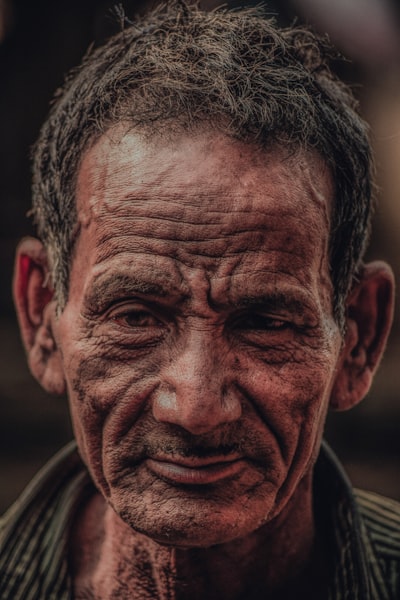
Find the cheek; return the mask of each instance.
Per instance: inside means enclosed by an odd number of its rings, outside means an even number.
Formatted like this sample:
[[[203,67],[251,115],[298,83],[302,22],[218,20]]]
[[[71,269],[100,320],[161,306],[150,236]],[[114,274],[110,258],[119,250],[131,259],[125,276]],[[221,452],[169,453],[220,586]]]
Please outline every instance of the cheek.
[[[152,385],[159,372],[160,364],[159,357],[151,352],[137,356],[128,350],[116,349],[114,344],[101,339],[84,340],[82,335],[84,341],[75,343],[73,353],[64,357],[64,363],[69,366],[66,370],[67,384],[78,405],[89,404],[95,411],[106,414],[115,408],[128,393],[133,401],[136,394],[132,395],[133,390],[138,390],[138,403],[145,387]]]
[[[142,357],[134,361],[125,356],[118,357],[110,355],[107,348],[103,345],[91,342],[75,344],[73,355],[64,354],[64,364],[68,365],[66,372],[67,385],[74,431],[82,457],[89,468],[95,480],[104,488],[106,485],[102,472],[104,446],[117,449],[119,441],[134,425],[141,414],[158,382],[159,362]]]
[[[307,445],[314,441],[319,429],[322,428],[328,404],[333,381],[334,367],[331,361],[323,361],[313,356],[310,360],[301,362],[289,361],[278,366],[264,365],[250,360],[248,365],[240,367],[241,372],[246,374],[242,380],[242,385],[246,390],[249,397],[253,399],[261,419],[267,426],[273,430],[282,447],[286,461],[290,462],[297,449],[300,437],[302,445]]]

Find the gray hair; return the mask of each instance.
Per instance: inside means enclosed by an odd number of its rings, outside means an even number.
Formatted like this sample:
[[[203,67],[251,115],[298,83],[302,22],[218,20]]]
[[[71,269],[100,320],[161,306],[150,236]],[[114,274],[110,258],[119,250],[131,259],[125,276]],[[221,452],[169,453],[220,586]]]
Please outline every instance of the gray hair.
[[[317,151],[331,170],[335,187],[330,236],[330,267],[334,292],[333,305],[336,319],[343,325],[345,300],[361,262],[368,239],[371,214],[371,179],[372,161],[366,125],[358,115],[353,94],[329,69],[332,50],[327,41],[302,28],[280,29],[258,9],[203,11],[178,0],[156,9],[116,35],[103,46],[89,53],[80,66],[69,74],[62,89],[58,90],[49,116],[42,129],[34,153],[33,180],[33,213],[39,236],[48,251],[57,301],[62,309],[68,296],[68,283],[72,252],[78,232],[75,193],[77,174],[83,154],[110,127],[125,122],[151,136],[156,136],[163,130],[192,129],[201,124],[209,125],[236,139],[256,143],[265,149],[277,144]]]

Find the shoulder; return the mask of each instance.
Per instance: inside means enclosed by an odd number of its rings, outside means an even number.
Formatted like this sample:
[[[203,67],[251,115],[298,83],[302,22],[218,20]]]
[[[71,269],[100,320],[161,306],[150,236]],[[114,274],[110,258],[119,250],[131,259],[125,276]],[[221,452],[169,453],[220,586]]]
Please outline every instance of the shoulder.
[[[373,542],[375,550],[380,556],[396,560],[400,562],[400,503],[372,492],[365,491],[356,489],[354,492],[363,522],[368,534]]]
[[[76,451],[75,445],[71,444],[64,449],[43,468],[29,485],[20,497],[0,521],[0,597],[9,600],[16,598],[32,599],[43,598],[62,600],[69,597],[69,589],[66,570],[66,551],[70,527],[75,515],[77,507],[90,481]]]
[[[394,501],[371,492],[355,490],[355,497],[361,519],[362,541],[369,572],[372,598],[400,598],[400,504]]]

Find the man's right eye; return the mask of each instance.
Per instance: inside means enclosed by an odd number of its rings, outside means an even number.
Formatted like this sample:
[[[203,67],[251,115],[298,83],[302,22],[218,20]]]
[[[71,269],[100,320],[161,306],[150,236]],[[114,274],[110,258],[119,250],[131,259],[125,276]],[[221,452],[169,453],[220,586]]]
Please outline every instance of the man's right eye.
[[[133,305],[124,305],[110,311],[107,316],[108,320],[114,321],[114,322],[123,327],[134,329],[159,328],[163,327],[163,322],[149,310],[142,308],[144,307]]]
[[[121,325],[129,327],[157,327],[161,325],[160,321],[150,314],[143,311],[130,311],[116,316],[112,319]]]

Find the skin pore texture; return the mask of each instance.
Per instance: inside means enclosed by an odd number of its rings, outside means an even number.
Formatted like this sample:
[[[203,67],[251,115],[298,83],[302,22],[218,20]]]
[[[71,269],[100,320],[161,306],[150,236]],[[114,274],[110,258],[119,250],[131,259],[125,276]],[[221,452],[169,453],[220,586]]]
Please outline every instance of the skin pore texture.
[[[79,231],[71,268],[69,297],[59,317],[54,302],[47,303],[43,339],[48,332],[47,364],[38,377],[49,390],[67,390],[78,448],[98,490],[78,514],[71,543],[71,564],[76,598],[211,599],[324,597],[325,549],[315,530],[312,502],[312,469],[318,453],[328,406],[348,398],[337,380],[345,369],[346,347],[358,337],[350,323],[344,342],[332,312],[332,290],[328,260],[329,217],[334,193],[330,174],[319,156],[303,151],[289,154],[277,148],[267,151],[206,130],[153,141],[118,128],[102,136],[83,156],[77,184]],[[31,371],[39,360],[31,357]]]
[[[333,320],[327,254],[331,181],[321,162],[305,156],[285,160],[279,153],[269,155],[221,137],[199,135],[155,148],[130,133],[119,139],[116,134],[102,138],[87,154],[81,166],[77,194],[81,228],[71,274],[69,300],[59,321],[59,338],[78,446],[97,486],[113,508],[106,509],[106,540],[116,548],[126,548],[126,530],[117,516],[160,543],[184,548],[212,546],[241,538],[241,559],[263,534],[254,531],[276,519],[274,526],[264,526],[280,535],[281,519],[294,521],[290,556],[284,560],[298,566],[311,549],[313,533],[309,471],[317,453],[341,342],[340,334]],[[215,475],[207,471],[202,482],[203,465],[217,464]],[[163,562],[172,560],[168,551],[157,550]],[[108,562],[115,553],[108,551],[99,557]],[[296,502],[288,502],[295,492]]]

